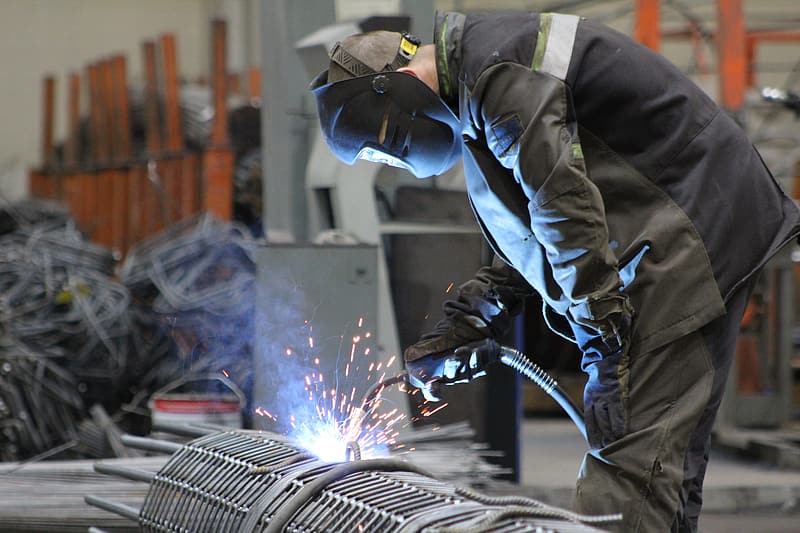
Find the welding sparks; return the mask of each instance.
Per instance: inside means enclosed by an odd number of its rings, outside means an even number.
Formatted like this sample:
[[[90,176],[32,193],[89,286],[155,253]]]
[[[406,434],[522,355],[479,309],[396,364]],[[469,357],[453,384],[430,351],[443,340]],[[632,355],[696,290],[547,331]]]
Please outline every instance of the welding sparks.
[[[293,390],[291,382],[282,384],[281,396],[285,402],[269,411],[260,406],[254,410],[257,415],[278,423],[290,438],[323,461],[340,462],[348,460],[348,442],[357,442],[363,459],[385,456],[391,453],[408,453],[408,449],[398,443],[399,433],[412,423],[403,410],[383,396],[387,386],[382,383],[396,368],[398,357],[392,354],[387,360],[378,361],[369,345],[373,337],[371,332],[362,330],[335,336],[341,341],[338,356],[332,361],[327,354],[323,359],[322,347],[310,333],[310,323],[297,344],[283,345],[283,352],[304,369],[295,386],[301,390]],[[443,409],[446,404],[420,411],[420,416],[428,417]],[[403,382],[392,377],[390,386],[398,386],[401,391],[408,392]],[[359,318],[358,328],[364,327],[364,318]]]
[[[421,411],[422,416],[427,417],[429,417],[436,413],[440,411],[449,405],[448,403],[444,403],[432,410],[429,410],[425,409]]]
[[[273,420],[277,420],[277,417],[265,409],[261,408],[262,407],[258,407],[254,410],[257,415],[269,418]]]

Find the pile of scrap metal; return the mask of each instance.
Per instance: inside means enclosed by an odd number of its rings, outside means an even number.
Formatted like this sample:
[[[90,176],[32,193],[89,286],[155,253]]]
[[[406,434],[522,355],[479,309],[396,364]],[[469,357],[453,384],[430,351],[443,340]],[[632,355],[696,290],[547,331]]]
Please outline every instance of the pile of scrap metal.
[[[158,471],[98,463],[96,471],[149,484],[147,494],[139,504],[122,503],[97,494],[86,495],[86,503],[129,519],[144,531],[176,532],[227,531],[278,533],[285,531],[323,532],[335,531],[411,533],[421,531],[458,533],[495,531],[514,532],[532,531],[577,532],[602,531],[596,527],[618,520],[619,516],[583,516],[527,498],[515,496],[490,496],[442,482],[410,461],[387,458],[333,463],[320,461],[297,444],[277,434],[242,430],[210,431],[199,427],[176,428],[197,438],[185,444],[142,438],[125,438],[126,444],[153,451],[169,452],[171,456]]]
[[[111,407],[117,403],[115,392],[126,387],[129,354],[128,291],[112,279],[114,260],[110,250],[88,242],[79,234],[64,208],[51,203],[31,200],[5,206],[0,210],[3,230],[0,240],[0,388],[0,461],[23,459],[70,442],[77,448],[80,441],[79,421],[89,415],[85,407],[97,404]]]
[[[146,432],[149,414],[144,403],[153,392],[182,376],[227,371],[241,384],[247,385],[251,378],[249,356],[253,299],[254,269],[251,240],[242,230],[204,215],[177,224],[135,248],[124,262],[119,280],[115,275],[117,261],[110,249],[87,241],[63,206],[39,199],[0,206],[0,447],[0,461],[20,461],[45,454],[72,457],[103,457],[121,455],[113,437],[121,430],[138,433]]]
[[[252,377],[251,350],[255,301],[255,281],[254,242],[247,231],[240,226],[220,221],[206,213],[172,225],[163,232],[136,245],[130,250],[120,270],[120,279],[132,295],[132,311],[135,334],[133,338],[138,353],[150,355],[141,360],[142,367],[137,369],[140,388],[151,392],[177,379],[192,375],[226,375],[246,394],[251,387]]]

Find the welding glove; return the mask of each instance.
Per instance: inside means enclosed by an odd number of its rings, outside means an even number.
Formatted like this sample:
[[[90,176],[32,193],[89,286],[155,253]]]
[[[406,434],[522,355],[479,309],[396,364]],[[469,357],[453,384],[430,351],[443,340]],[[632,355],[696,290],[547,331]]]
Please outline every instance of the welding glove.
[[[588,380],[584,390],[584,416],[589,444],[593,448],[600,448],[606,446],[627,434],[627,404],[629,368],[630,334],[633,314],[632,309],[626,298],[621,298],[622,305],[592,325],[582,324],[573,324],[573,331],[583,354],[582,368],[588,375]]]
[[[443,303],[444,318],[439,321],[431,332],[422,335],[418,342],[405,349],[404,357],[411,384],[421,389],[426,398],[432,401],[438,401],[438,397],[428,384],[442,376],[442,360],[453,354],[456,349],[479,340],[498,337],[510,330],[514,316],[521,311],[525,297],[534,291],[518,272],[495,257],[493,264],[479,270],[475,277],[458,288],[455,298]]]

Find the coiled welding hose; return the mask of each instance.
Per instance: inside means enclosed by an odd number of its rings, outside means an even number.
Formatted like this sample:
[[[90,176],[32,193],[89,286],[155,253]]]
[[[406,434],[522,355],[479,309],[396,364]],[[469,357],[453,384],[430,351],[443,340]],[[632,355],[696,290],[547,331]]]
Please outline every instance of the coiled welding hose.
[[[585,439],[588,441],[585,422],[581,411],[553,377],[518,350],[507,346],[500,346],[499,362],[515,370],[532,381],[558,403],[577,427]]]

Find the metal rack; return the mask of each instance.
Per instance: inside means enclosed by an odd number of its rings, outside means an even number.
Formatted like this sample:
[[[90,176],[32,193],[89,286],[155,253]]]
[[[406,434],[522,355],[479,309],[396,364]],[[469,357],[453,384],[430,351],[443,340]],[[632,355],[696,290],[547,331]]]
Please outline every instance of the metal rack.
[[[224,221],[232,218],[234,154],[229,141],[226,102],[231,88],[239,88],[238,76],[229,75],[226,68],[226,21],[212,20],[211,74],[210,78],[211,108],[202,111],[210,116],[205,144],[200,149],[188,147],[184,135],[193,127],[179,83],[177,44],[174,34],[168,33],[142,43],[144,83],[140,101],[130,102],[135,94],[127,81],[127,57],[118,54],[90,64],[83,74],[73,72],[69,79],[68,135],[59,158],[53,132],[56,89],[55,76],[44,77],[43,89],[42,167],[29,173],[30,194],[35,197],[59,200],[67,204],[80,229],[94,241],[124,254],[131,245],[182,219],[200,212],[209,212]],[[137,146],[132,137],[133,119],[138,119],[144,135],[144,146]],[[257,70],[249,73],[250,100],[256,99],[259,92]],[[81,96],[84,90],[88,95],[86,121],[81,118]]]
[[[389,458],[333,463],[322,462],[294,443],[276,434],[241,430],[210,431],[202,428],[174,428],[196,438],[186,444],[143,438],[123,438],[129,446],[172,454],[160,471],[97,465],[96,471],[149,484],[147,495],[139,507],[92,495],[86,495],[86,503],[139,523],[140,531],[262,531],[268,533],[287,531],[316,531],[409,532],[425,531],[476,532],[496,531],[513,532],[537,531],[580,532],[601,531],[595,527],[618,519],[620,515],[591,517],[583,516],[530,499],[516,496],[491,497],[439,481],[412,463]]]

